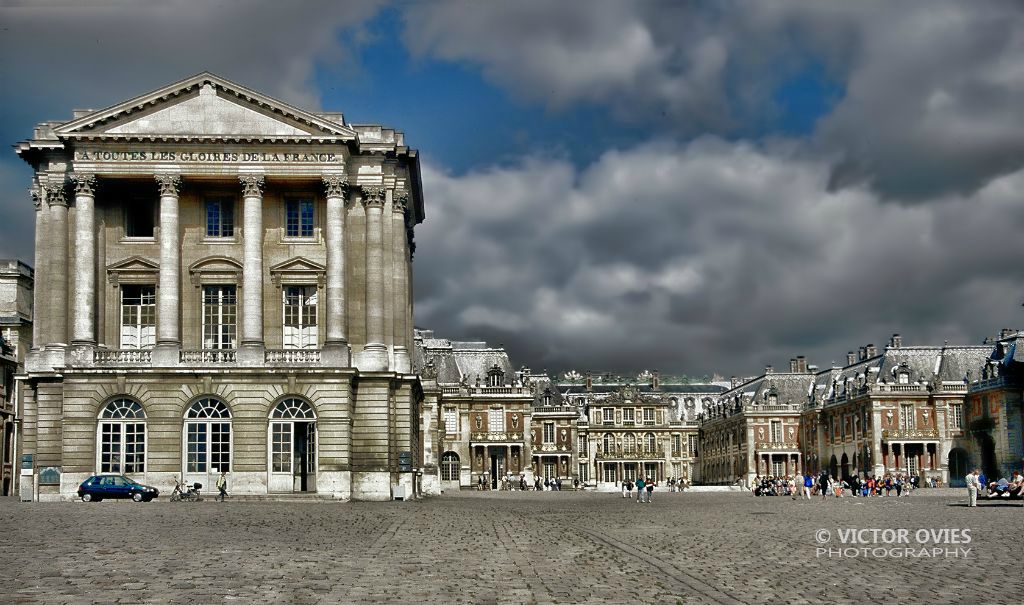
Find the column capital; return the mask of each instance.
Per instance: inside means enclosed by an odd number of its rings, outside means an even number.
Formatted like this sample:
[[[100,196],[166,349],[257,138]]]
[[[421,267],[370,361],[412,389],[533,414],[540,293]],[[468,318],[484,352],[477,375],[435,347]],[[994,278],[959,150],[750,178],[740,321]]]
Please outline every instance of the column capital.
[[[157,174],[154,178],[158,184],[161,197],[167,196],[172,197],[178,197],[181,183],[180,175],[174,174]]]
[[[243,197],[262,197],[262,194],[265,181],[263,175],[251,174],[246,175],[240,175],[239,180],[243,188]]]
[[[68,206],[66,196],[64,176],[58,177],[52,177],[44,187],[45,191],[46,202],[50,206]]]
[[[45,193],[42,188],[36,187],[32,187],[28,189],[28,190],[32,198],[34,207],[37,212],[42,209]]]
[[[348,179],[347,175],[341,174],[324,174],[322,177],[326,192],[326,197],[336,197],[345,198],[348,190]]]
[[[406,191],[395,191],[393,197],[393,212],[403,214],[407,211],[410,194]]]
[[[383,207],[385,195],[385,190],[383,187],[375,186],[362,186],[363,200],[363,204],[367,207],[375,206],[378,207]]]
[[[96,178],[94,174],[88,173],[72,173],[71,178],[75,186],[75,196],[87,196],[94,197],[96,186]]]

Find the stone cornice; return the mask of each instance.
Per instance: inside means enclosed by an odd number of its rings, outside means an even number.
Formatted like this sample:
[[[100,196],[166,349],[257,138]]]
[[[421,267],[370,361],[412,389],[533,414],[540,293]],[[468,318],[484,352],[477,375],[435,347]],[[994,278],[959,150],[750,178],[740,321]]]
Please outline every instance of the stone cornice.
[[[94,174],[86,173],[73,173],[71,178],[75,186],[75,196],[88,196],[92,197],[95,195],[96,183],[96,178]]]
[[[322,178],[325,188],[327,197],[339,197],[345,199],[347,195],[348,185],[348,179],[346,175],[340,174],[325,174]]]
[[[239,180],[243,188],[243,197],[254,197],[261,198],[263,194],[263,190],[265,181],[263,175],[254,175],[240,175]]]
[[[170,197],[178,197],[181,183],[181,177],[176,174],[157,174],[154,178],[158,184],[161,197],[169,196]]]

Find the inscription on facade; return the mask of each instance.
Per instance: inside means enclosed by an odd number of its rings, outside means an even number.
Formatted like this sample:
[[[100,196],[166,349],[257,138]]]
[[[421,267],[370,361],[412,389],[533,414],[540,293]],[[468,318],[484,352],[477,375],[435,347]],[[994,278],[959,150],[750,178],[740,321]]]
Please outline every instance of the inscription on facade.
[[[154,151],[141,150],[133,151],[87,150],[75,150],[75,160],[99,162],[161,162],[232,163],[334,163],[339,161],[339,154],[324,152],[285,153],[277,152],[217,152],[180,150]]]

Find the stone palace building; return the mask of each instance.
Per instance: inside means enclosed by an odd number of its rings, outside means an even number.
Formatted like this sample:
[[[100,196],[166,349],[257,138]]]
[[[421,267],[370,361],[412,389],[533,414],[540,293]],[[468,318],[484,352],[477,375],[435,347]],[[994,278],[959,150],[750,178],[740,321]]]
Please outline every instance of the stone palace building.
[[[307,493],[342,499],[385,500],[414,493],[418,486],[412,460],[419,458],[421,382],[411,371],[413,229],[424,217],[418,155],[398,131],[378,125],[350,125],[340,113],[306,112],[207,72],[101,110],[76,111],[71,121],[44,122],[15,150],[35,170],[31,190],[36,210],[34,335],[21,380],[23,409],[21,490],[42,501],[72,497],[80,482],[95,472],[120,472],[169,492],[177,476],[211,486],[220,471],[229,471],[232,494]]]

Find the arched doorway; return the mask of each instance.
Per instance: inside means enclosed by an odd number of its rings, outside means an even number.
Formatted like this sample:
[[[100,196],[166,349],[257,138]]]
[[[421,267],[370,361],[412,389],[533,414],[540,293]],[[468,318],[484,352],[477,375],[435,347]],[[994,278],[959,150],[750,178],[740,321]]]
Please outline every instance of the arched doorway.
[[[977,442],[980,455],[980,465],[984,474],[990,481],[994,481],[998,479],[1000,474],[997,465],[994,440],[989,433],[976,433],[975,436]]]
[[[96,468],[98,473],[143,474],[146,470],[146,415],[140,403],[125,397],[120,397],[110,401],[101,409],[97,424],[97,452]]]
[[[268,490],[272,492],[316,492],[317,449],[316,416],[312,406],[304,400],[295,397],[282,400],[271,410],[268,431]]]
[[[440,468],[441,480],[445,482],[459,482],[460,478],[460,459],[457,453],[449,451],[442,455]]]
[[[837,477],[844,481],[849,480],[850,476],[850,466],[848,454],[844,453],[841,460],[841,477]]]
[[[221,400],[210,397],[205,397],[196,401],[186,409],[183,427],[183,472],[184,482],[189,484],[198,482],[211,486],[220,472],[231,472],[231,414],[226,404]]]
[[[957,447],[952,449],[949,453],[948,457],[949,483],[950,487],[965,487],[965,478],[969,470],[969,461],[967,452],[962,448]]]
[[[832,454],[829,467],[829,473],[831,477],[837,477],[839,469],[838,466],[838,461],[835,455]]]

